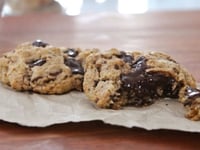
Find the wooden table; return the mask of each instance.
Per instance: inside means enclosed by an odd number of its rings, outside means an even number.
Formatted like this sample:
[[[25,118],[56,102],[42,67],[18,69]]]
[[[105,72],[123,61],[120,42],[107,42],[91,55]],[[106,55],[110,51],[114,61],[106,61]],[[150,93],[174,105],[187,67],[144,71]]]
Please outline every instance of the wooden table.
[[[200,65],[200,11],[192,11],[190,12],[173,12],[151,13],[139,15],[128,15],[128,16],[116,14],[97,14],[74,17],[63,16],[52,14],[30,15],[26,16],[4,18],[0,19],[0,48],[1,53],[13,49],[19,43],[26,41],[32,41],[36,39],[41,39],[55,45],[72,47],[91,48],[95,47],[104,50],[114,47],[121,49],[150,51],[151,50],[156,50],[168,53],[189,70],[193,74],[197,81],[200,81],[199,71]],[[77,123],[69,123],[43,128],[30,128],[8,123],[0,121],[0,150],[4,149],[9,150],[13,149],[18,150],[27,150],[25,149],[42,150],[87,149],[91,150],[98,149],[127,149],[170,150],[178,149],[182,150],[191,149],[200,149],[200,134],[176,131],[162,130],[147,131],[143,129],[135,128],[130,129],[122,127],[105,124],[100,121],[85,122]]]

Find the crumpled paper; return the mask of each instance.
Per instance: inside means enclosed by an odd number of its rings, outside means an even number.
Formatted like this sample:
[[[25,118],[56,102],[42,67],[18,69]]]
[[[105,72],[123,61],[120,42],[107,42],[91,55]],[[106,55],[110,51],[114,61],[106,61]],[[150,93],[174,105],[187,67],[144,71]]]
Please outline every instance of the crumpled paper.
[[[96,108],[94,104],[91,103],[83,93],[79,92],[70,92],[66,94],[62,95],[42,95],[34,93],[20,92],[15,91],[6,86],[0,84],[0,119],[5,121],[10,122],[16,123],[24,126],[39,127],[44,127],[55,124],[71,122],[76,122],[97,120],[101,120],[105,123],[127,127],[129,128],[134,127],[138,127],[143,128],[148,130],[159,129],[168,129],[185,131],[194,132],[200,132],[200,121],[193,121],[189,120],[184,117],[185,111],[186,111],[182,104],[175,100],[169,99],[163,99],[159,100],[154,104],[150,106],[146,107],[139,108],[131,107],[125,107],[121,110],[116,110],[104,109]]]

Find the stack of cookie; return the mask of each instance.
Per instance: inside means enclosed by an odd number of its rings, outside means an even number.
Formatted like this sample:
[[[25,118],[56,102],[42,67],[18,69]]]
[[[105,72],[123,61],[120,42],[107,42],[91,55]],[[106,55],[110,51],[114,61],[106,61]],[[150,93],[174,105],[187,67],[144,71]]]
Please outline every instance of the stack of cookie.
[[[191,74],[187,72],[184,68],[168,55],[158,52],[152,52],[144,53],[136,51],[122,51],[115,49],[108,50],[103,52],[96,49],[89,50],[89,49],[84,50],[72,48],[59,47],[55,47],[39,40],[37,40],[32,43],[23,43],[16,47],[15,50],[4,54],[0,59],[0,81],[14,89],[20,91],[30,91],[43,94],[64,94],[74,90],[83,91],[87,95],[89,100],[96,104],[97,107],[104,108],[119,109],[125,106],[132,106],[139,107],[151,105],[159,98],[167,98],[178,99],[188,109],[187,117],[193,120],[200,120],[200,92],[196,87],[195,81]]]

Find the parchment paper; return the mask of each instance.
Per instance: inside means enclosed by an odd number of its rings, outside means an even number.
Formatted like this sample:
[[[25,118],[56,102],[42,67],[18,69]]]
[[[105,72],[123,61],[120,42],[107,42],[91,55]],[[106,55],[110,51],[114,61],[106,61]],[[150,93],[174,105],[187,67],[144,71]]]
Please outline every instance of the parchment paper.
[[[200,132],[200,121],[191,121],[185,118],[184,115],[186,110],[184,109],[183,105],[174,100],[170,99],[165,99],[157,101],[156,103],[150,106],[141,108],[130,107],[126,107],[122,110],[118,110],[100,109],[95,107],[87,98],[84,93],[78,92],[72,92],[62,95],[43,95],[32,93],[32,94],[24,92],[17,92],[1,84],[0,85],[0,119],[5,121],[10,122],[16,123],[24,126],[41,127],[45,127],[50,125],[69,122],[76,122],[96,120],[101,120],[106,123],[114,125],[118,125],[130,128],[133,127],[140,127],[148,130],[159,129],[168,129],[185,131],[194,132]]]

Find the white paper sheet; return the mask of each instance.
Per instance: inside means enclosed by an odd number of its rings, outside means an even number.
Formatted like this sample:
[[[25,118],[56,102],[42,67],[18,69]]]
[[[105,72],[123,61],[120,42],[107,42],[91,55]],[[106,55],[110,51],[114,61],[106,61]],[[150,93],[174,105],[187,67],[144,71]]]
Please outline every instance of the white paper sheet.
[[[32,94],[24,92],[17,92],[7,87],[0,84],[0,119],[9,122],[17,123],[24,126],[43,127],[55,124],[70,122],[76,122],[97,120],[101,120],[106,123],[114,125],[118,125],[130,128],[133,127],[140,127],[148,130],[159,129],[169,129],[185,131],[194,132],[200,132],[200,121],[193,121],[189,120],[184,117],[185,111],[186,111],[182,104],[176,101],[171,99],[166,100],[159,100],[154,104],[150,106],[141,108],[130,107],[126,107],[122,110],[118,110],[100,109],[95,107],[87,98],[84,93],[78,92],[71,92],[67,94],[61,95],[48,95]]]

